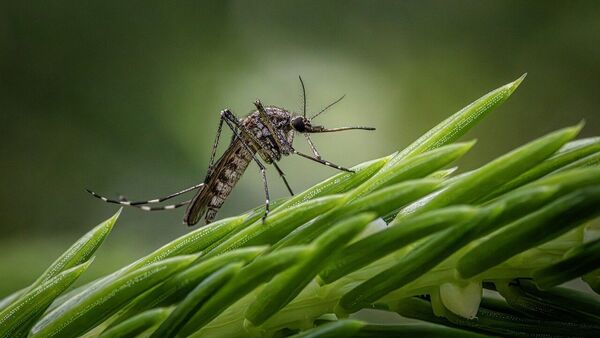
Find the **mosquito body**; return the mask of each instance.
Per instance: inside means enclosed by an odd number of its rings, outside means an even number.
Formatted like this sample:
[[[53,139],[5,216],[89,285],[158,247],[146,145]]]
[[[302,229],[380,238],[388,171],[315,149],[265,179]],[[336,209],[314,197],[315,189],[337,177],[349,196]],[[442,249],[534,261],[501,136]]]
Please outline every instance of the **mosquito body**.
[[[279,107],[262,105],[261,101],[254,102],[256,110],[240,120],[228,109],[222,111],[207,173],[203,183],[194,186],[161,198],[145,201],[133,202],[126,199],[112,200],[88,190],[88,192],[106,202],[135,207],[148,211],[173,209],[188,205],[183,222],[190,226],[196,224],[203,216],[207,224],[214,220],[217,213],[251,162],[255,162],[260,169],[266,198],[264,220],[269,212],[270,199],[265,164],[274,166],[292,196],[294,194],[283,173],[277,164],[284,156],[297,155],[339,170],[351,172],[352,171],[322,159],[309,136],[310,133],[334,132],[353,129],[374,130],[368,127],[346,127],[329,129],[321,126],[312,126],[311,120],[322,113],[334,104],[340,101],[343,97],[328,106],[310,118],[306,118],[306,98],[304,86],[301,80],[304,102],[304,110],[302,115],[298,115]],[[231,142],[219,159],[215,161],[216,152],[224,123],[234,132]],[[159,203],[197,189],[195,196],[190,200],[172,205],[153,207],[147,204]],[[303,134],[312,150],[312,156],[297,151],[293,146],[295,134]]]

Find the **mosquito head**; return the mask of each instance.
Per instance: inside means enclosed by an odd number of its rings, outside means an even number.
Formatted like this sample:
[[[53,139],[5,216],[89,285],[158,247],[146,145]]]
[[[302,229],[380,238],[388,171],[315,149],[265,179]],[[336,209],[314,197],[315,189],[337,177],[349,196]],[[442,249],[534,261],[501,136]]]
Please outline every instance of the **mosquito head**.
[[[301,82],[303,105],[303,112],[302,116],[295,116],[290,120],[290,124],[293,129],[298,132],[303,133],[308,137],[307,133],[313,133],[334,132],[348,130],[375,130],[375,128],[358,126],[354,127],[327,128],[323,126],[312,126],[311,121],[313,119],[320,115],[339,102],[345,97],[345,95],[341,96],[341,97],[325,107],[320,111],[309,118],[306,117],[306,92],[304,83],[301,77],[299,76],[300,84]]]
[[[296,116],[291,119],[290,123],[293,129],[298,132],[303,133],[318,133],[333,132],[349,130],[374,130],[376,128],[359,126],[351,127],[327,128],[323,126],[313,126],[308,118],[301,116]]]
[[[309,132],[312,128],[311,121],[303,116],[296,116],[291,119],[290,123],[293,129],[298,132],[303,133]]]

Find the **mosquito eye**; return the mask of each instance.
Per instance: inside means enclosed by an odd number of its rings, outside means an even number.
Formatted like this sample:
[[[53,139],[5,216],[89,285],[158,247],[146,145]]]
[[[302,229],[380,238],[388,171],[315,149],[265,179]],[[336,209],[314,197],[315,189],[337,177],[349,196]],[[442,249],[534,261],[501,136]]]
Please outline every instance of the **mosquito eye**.
[[[297,118],[292,119],[291,124],[294,129],[299,132],[304,132],[305,130],[305,124],[302,118],[299,117]]]

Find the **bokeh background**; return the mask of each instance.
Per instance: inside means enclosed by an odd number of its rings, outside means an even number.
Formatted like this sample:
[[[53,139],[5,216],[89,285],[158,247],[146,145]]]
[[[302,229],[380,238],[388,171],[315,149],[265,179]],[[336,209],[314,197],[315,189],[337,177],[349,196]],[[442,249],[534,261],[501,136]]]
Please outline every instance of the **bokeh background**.
[[[83,192],[86,187],[111,196],[123,194],[132,199],[156,198],[203,180],[221,108],[228,107],[241,117],[250,111],[254,99],[301,112],[299,74],[306,81],[309,112],[315,112],[344,93],[348,97],[318,119],[327,126],[365,124],[377,127],[377,131],[318,135],[313,138],[325,158],[346,166],[391,153],[406,146],[426,130],[481,95],[528,72],[527,79],[513,97],[466,136],[479,139],[477,146],[459,163],[462,170],[475,167],[504,152],[550,130],[587,120],[582,136],[600,135],[600,2],[592,1],[213,1],[166,2],[159,1],[0,1],[0,296],[27,285],[74,240],[117,210],[115,206],[104,204]],[[97,257],[88,279],[136,259],[190,229],[181,224],[183,210],[151,214],[127,209]],[[251,165],[218,217],[235,215],[264,201],[258,170]],[[281,164],[297,192],[335,173],[331,170],[299,158],[286,158]],[[269,175],[274,196],[285,197],[286,191],[275,173]],[[300,137],[296,147],[309,151]]]

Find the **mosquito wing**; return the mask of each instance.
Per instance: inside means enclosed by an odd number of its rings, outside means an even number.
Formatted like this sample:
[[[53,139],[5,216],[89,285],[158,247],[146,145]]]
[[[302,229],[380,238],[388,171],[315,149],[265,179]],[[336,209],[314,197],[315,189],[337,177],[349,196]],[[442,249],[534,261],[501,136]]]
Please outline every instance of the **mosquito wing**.
[[[211,187],[207,184],[200,189],[194,197],[189,204],[185,213],[183,223],[190,226],[197,224],[205,212],[206,208],[211,197]]]
[[[229,195],[235,185],[241,177],[251,160],[252,156],[245,148],[241,141],[233,139],[233,141],[215,165],[205,180],[205,184],[192,200],[188,206],[184,218],[184,223],[191,226],[196,224],[206,212],[206,222],[209,223],[214,219],[218,210]]]

